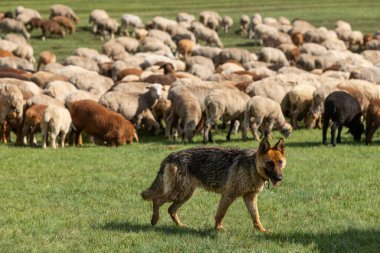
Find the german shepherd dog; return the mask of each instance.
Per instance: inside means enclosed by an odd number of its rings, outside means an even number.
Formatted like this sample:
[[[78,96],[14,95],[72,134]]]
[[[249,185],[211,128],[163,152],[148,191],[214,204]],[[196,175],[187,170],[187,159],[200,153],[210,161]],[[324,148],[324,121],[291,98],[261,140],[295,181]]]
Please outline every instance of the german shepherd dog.
[[[168,212],[174,222],[179,226],[184,226],[178,218],[178,209],[190,198],[197,187],[202,187],[209,191],[222,194],[215,217],[215,228],[219,230],[223,229],[222,221],[229,207],[238,197],[242,196],[253,221],[254,226],[260,231],[265,232],[266,230],[261,224],[257,205],[258,195],[263,189],[265,182],[270,180],[274,186],[278,186],[282,178],[282,171],[286,165],[285,150],[285,144],[282,138],[272,147],[266,137],[261,142],[257,151],[254,149],[242,149],[207,147],[199,148],[192,148],[175,152],[166,157],[161,164],[159,171],[152,185],[146,190],[141,193],[142,199],[153,201],[153,214],[151,220],[152,225],[158,224],[159,216],[159,210],[161,205],[167,202],[173,202],[169,208]]]

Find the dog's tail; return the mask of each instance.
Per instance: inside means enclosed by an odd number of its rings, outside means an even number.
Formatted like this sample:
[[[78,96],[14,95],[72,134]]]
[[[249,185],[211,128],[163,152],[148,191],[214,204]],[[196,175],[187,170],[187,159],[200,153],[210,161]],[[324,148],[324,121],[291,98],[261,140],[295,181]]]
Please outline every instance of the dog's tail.
[[[140,194],[143,200],[150,201],[148,200],[153,200],[155,196],[159,195],[162,190],[163,186],[163,172],[164,171],[160,170],[157,176],[151,186],[147,189],[141,192],[141,194]]]

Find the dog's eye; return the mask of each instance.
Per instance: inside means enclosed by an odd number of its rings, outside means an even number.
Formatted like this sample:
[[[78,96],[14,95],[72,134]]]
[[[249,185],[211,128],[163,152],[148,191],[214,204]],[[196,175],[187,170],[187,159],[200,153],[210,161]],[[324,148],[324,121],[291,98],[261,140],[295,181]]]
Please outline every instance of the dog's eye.
[[[278,164],[282,165],[280,164],[283,164],[283,160],[279,160],[278,163]]]

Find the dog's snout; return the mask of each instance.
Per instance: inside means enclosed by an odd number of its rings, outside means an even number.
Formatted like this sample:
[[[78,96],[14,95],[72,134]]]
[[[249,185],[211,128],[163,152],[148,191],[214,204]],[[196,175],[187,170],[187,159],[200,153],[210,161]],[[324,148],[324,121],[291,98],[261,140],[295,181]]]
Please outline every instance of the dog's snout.
[[[282,179],[282,175],[275,175],[275,178],[273,178],[277,181],[281,181]]]

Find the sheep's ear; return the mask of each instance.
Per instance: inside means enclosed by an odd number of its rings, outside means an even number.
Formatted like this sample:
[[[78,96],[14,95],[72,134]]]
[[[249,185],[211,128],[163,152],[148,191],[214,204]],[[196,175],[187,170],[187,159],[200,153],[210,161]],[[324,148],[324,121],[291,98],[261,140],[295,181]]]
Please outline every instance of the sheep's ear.
[[[258,149],[258,153],[262,155],[266,154],[267,152],[270,148],[270,144],[267,138],[265,137],[261,142]]]
[[[280,150],[280,152],[284,154],[285,150],[285,142],[283,138],[280,138],[278,142],[275,144],[274,148],[278,150]]]

